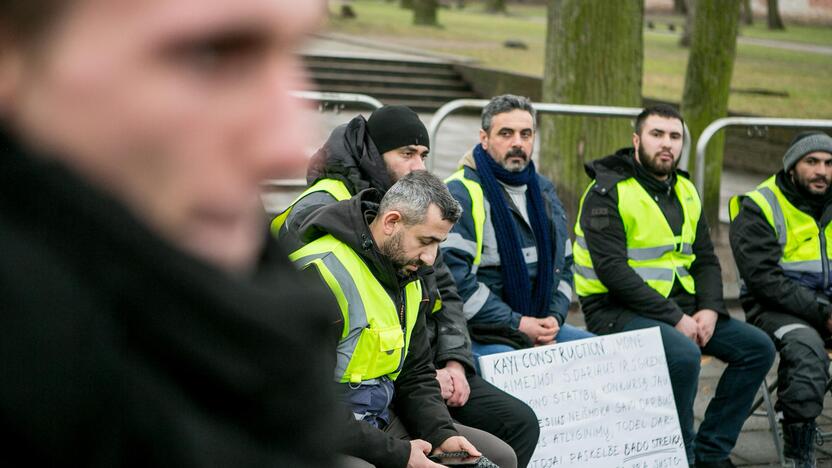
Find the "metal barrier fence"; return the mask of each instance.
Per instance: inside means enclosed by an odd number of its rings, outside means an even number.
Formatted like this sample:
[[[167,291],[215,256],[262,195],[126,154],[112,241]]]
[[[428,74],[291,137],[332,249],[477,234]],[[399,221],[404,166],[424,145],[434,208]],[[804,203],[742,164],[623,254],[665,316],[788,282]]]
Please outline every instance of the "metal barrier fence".
[[[730,117],[715,120],[704,129],[697,143],[695,157],[695,168],[694,181],[700,196],[704,196],[705,152],[708,144],[718,131],[729,126],[763,126],[809,128],[832,128],[832,120],[804,119],[769,118],[745,117]]]
[[[384,106],[379,100],[370,96],[362,94],[309,91],[295,91],[291,94],[297,98],[319,102],[319,111],[325,110],[327,104],[333,103],[346,104],[357,104],[369,107],[374,110]],[[282,189],[289,189],[304,188],[307,184],[306,179],[270,179],[263,181],[262,185]],[[335,110],[340,111],[340,109]]]
[[[576,105],[552,103],[533,103],[534,108],[538,114],[544,113],[566,115],[573,115],[597,117],[617,117],[634,118],[644,109],[640,108],[605,106]],[[432,143],[431,153],[436,154],[438,130],[445,119],[452,113],[462,109],[482,109],[488,104],[489,100],[479,99],[462,99],[448,102],[439,108],[431,119],[429,130],[429,138]],[[688,165],[691,142],[687,128],[685,126],[683,149],[680,161],[680,167],[686,169]],[[428,170],[433,171],[435,158],[428,158]]]

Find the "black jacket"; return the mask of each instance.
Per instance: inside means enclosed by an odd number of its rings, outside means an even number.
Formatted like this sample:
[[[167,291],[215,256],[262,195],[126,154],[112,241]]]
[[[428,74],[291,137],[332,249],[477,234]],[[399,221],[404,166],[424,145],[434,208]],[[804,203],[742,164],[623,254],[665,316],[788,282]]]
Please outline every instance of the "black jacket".
[[[188,255],[158,238],[117,202],[92,188],[65,168],[29,153],[0,131],[0,328],[4,332],[0,344],[0,416],[3,432],[0,465],[13,466],[15,459],[34,466],[332,466],[332,413],[335,403],[327,385],[331,374],[333,349],[327,331],[335,305],[312,278],[302,278],[273,241],[266,246],[259,269],[249,277],[234,277]],[[302,313],[288,304],[304,304]]]
[[[822,287],[811,287],[805,282],[801,282],[787,276],[778,264],[783,254],[776,235],[757,204],[748,198],[743,198],[739,213],[731,224],[730,241],[739,272],[745,283],[741,296],[741,300],[749,321],[753,321],[760,314],[768,310],[772,310],[794,316],[804,320],[820,330],[826,330],[825,323],[832,310],[829,304],[829,297],[823,292]],[[784,172],[780,171],[776,176],[776,183],[786,197],[795,207],[816,219],[820,225],[825,226],[832,220],[832,201],[829,196],[821,200],[810,200],[801,194]]]
[[[382,157],[377,151],[366,130],[366,122],[362,116],[357,116],[348,123],[337,127],[324,145],[313,157],[308,170],[307,179],[310,185],[320,178],[331,178],[341,180],[353,195],[367,188],[374,188],[384,194],[392,184]],[[425,280],[433,302],[441,296],[442,308],[428,317],[427,328],[436,367],[443,367],[446,361],[455,360],[466,366],[473,373],[473,361],[466,321],[462,312],[462,303],[453,278],[439,251],[432,271],[426,273]],[[281,239],[291,247],[298,247],[297,239],[301,225],[314,211],[336,201],[328,193],[313,193],[298,201],[286,221],[286,229],[281,230]]]
[[[597,182],[585,197],[579,221],[585,237],[596,274],[609,290],[607,294],[598,294],[580,298],[589,329],[597,334],[618,331],[628,318],[636,314],[675,325],[684,314],[691,314],[704,308],[712,309],[721,314],[726,314],[722,296],[721,270],[710,239],[708,226],[704,214],[699,218],[693,249],[696,258],[689,270],[696,284],[696,296],[687,293],[677,281],[674,285],[669,297],[665,298],[647,284],[627,263],[627,244],[623,225],[618,209],[617,183],[631,177],[635,178],[655,200],[676,235],[680,235],[683,222],[682,207],[673,190],[677,177],[688,177],[683,171],[677,171],[665,182],[657,180],[635,162],[633,148],[624,148],[612,155],[586,164],[586,173]]]
[[[412,437],[426,440],[436,447],[449,437],[457,435],[441,393],[432,361],[425,323],[425,317],[430,314],[430,303],[426,291],[412,334],[402,370],[395,382],[393,408]],[[378,191],[371,189],[360,193],[351,199],[329,205],[318,210],[302,225],[301,238],[306,244],[323,235],[328,234],[349,245],[362,259],[396,304],[400,304],[406,284],[415,279],[419,281],[424,269],[417,272],[416,276],[401,277],[389,259],[381,254],[373,240],[368,224],[375,218],[379,199]],[[340,449],[345,453],[365,460],[379,467],[405,467],[410,451],[409,441],[394,438],[371,425],[355,420],[350,411],[342,411],[347,428]],[[341,336],[344,326],[342,317],[339,312],[334,318],[333,337],[335,341]]]

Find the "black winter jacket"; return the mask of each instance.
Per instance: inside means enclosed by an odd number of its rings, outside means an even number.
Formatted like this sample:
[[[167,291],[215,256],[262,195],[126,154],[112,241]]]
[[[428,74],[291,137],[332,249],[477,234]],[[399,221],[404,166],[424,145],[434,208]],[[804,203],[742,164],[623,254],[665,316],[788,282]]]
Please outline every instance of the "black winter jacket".
[[[273,240],[266,246],[259,269],[253,275],[234,277],[190,256],[157,237],[119,203],[86,184],[79,177],[50,160],[32,155],[0,130],[0,354],[0,418],[4,422],[0,465],[63,466],[332,466],[334,429],[330,417],[336,402],[329,388],[334,349],[327,333],[333,311],[338,308],[313,278],[302,277]]]
[[[826,330],[825,323],[832,309],[829,304],[829,297],[824,292],[821,283],[812,288],[807,281],[801,282],[787,276],[779,264],[782,253],[776,234],[755,202],[747,198],[743,198],[740,211],[731,224],[730,241],[739,272],[745,283],[741,296],[741,301],[750,322],[763,312],[771,310],[797,317],[811,324],[819,330]],[[776,176],[776,184],[795,207],[815,218],[821,226],[826,226],[832,219],[832,199],[812,201],[803,196],[784,172],[780,171]]]
[[[454,427],[443,399],[432,361],[424,318],[430,314],[427,291],[423,290],[425,295],[410,339],[410,343],[401,373],[396,380],[392,407],[412,437],[426,440],[436,447],[450,437],[458,434]],[[368,225],[375,217],[380,196],[376,190],[369,189],[348,200],[335,203],[315,211],[301,227],[301,241],[308,243],[325,234],[330,234],[349,245],[362,259],[396,304],[401,302],[406,284],[414,280],[414,276],[401,277],[389,258],[382,255],[373,241]],[[351,411],[341,411],[347,426],[339,448],[343,453],[363,459],[379,467],[405,467],[410,453],[409,441],[397,439],[369,424],[355,420]],[[339,311],[333,318],[333,338],[336,342],[342,334],[344,323]],[[415,274],[418,281],[424,273],[424,268]]]
[[[618,331],[634,314],[665,322],[675,326],[684,314],[692,314],[701,309],[712,309],[721,314],[727,314],[723,304],[721,270],[710,239],[708,226],[704,214],[699,218],[693,249],[696,258],[690,269],[696,285],[696,296],[687,293],[678,281],[674,285],[669,298],[664,297],[648,285],[627,263],[626,233],[618,210],[617,183],[631,177],[635,178],[655,200],[676,235],[681,234],[683,219],[682,207],[673,190],[677,177],[688,177],[683,171],[677,171],[666,181],[657,180],[635,162],[633,148],[624,148],[612,155],[586,164],[586,173],[597,182],[586,195],[579,221],[585,237],[596,274],[609,290],[607,294],[597,294],[581,298],[581,303],[590,331],[601,334]]]
[[[368,188],[374,188],[384,194],[392,184],[382,157],[377,151],[366,129],[366,122],[362,116],[357,116],[348,123],[335,128],[326,143],[314,154],[308,170],[307,179],[310,185],[319,179],[330,178],[343,181],[352,195]],[[426,272],[425,281],[433,302],[441,297],[442,309],[428,316],[427,328],[435,365],[442,368],[448,360],[455,360],[466,366],[469,372],[474,372],[467,324],[462,311],[462,303],[453,278],[439,251],[432,270]],[[300,247],[297,241],[301,224],[316,210],[337,201],[327,193],[319,192],[308,195],[296,203],[285,224],[286,228],[281,230],[281,239],[291,248]]]

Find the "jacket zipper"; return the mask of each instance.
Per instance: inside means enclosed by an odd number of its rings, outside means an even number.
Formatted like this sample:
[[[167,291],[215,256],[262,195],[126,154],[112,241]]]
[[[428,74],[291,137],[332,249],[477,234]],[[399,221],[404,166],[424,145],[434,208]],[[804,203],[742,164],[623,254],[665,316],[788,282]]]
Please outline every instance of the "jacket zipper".
[[[407,348],[407,339],[408,339],[406,331],[405,300],[402,288],[399,288],[398,296],[399,304],[399,316],[400,326],[402,330],[403,344],[400,361],[398,368],[399,371],[403,369],[403,364],[406,357],[405,351]]]
[[[820,222],[818,222],[820,246],[820,253],[822,265],[823,277],[823,291],[825,292],[829,285],[829,264],[827,255],[826,250],[826,241],[823,227]]]

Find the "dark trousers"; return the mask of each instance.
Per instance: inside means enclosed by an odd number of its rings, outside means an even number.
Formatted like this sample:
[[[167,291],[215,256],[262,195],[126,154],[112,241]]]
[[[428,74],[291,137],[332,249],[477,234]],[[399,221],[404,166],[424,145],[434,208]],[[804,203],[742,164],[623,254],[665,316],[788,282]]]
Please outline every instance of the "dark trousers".
[[[496,437],[482,430],[459,424],[454,424],[459,434],[467,439],[487,458],[502,468],[516,468],[517,464],[514,452],[507,444]],[[391,423],[383,430],[393,437],[401,439],[410,439],[409,434],[399,418],[391,411]],[[349,456],[340,456],[339,463],[340,468],[370,468],[375,466],[361,459]]]
[[[824,337],[829,338],[829,333],[824,330],[817,330],[808,323],[793,316],[777,312],[767,311],[755,315],[751,323],[764,331],[772,338],[780,355],[778,371],[778,398],[776,404],[777,411],[782,412],[785,423],[812,421],[822,412],[824,396],[829,375],[829,360],[825,347]]]
[[[659,326],[682,433],[689,463],[726,460],[735,444],[758,389],[773,362],[775,349],[771,341],[761,330],[747,324],[721,315],[717,322],[713,336],[707,345],[701,349],[694,342],[666,323],[638,316],[623,324],[623,332]],[[704,419],[697,434],[694,430],[694,415],[693,406],[697,391],[700,367],[700,358],[703,353],[715,357],[728,364],[720,379],[714,396],[707,408]]]
[[[522,401],[504,392],[476,375],[467,377],[471,390],[469,399],[463,407],[449,407],[450,414],[457,421],[468,426],[483,430],[501,439],[512,447],[517,457],[517,465],[522,468],[526,467],[533,453],[539,438],[539,423],[533,410]]]

